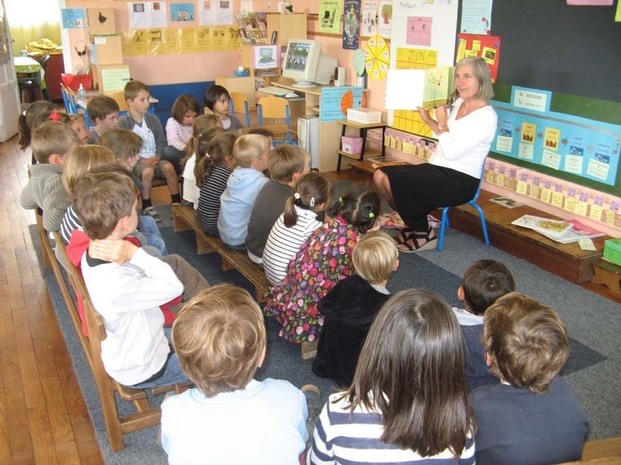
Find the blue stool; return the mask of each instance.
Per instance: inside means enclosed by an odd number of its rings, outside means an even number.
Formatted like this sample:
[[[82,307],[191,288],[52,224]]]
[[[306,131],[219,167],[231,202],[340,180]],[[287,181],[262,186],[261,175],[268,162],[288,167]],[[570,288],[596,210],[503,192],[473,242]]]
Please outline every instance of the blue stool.
[[[474,197],[466,204],[475,208],[478,212],[484,238],[485,245],[488,246],[490,243],[488,231],[484,212],[480,205],[477,202],[480,193],[482,177]],[[444,250],[444,241],[446,228],[450,227],[448,212],[451,207],[441,207],[442,211],[437,248],[438,252]]]

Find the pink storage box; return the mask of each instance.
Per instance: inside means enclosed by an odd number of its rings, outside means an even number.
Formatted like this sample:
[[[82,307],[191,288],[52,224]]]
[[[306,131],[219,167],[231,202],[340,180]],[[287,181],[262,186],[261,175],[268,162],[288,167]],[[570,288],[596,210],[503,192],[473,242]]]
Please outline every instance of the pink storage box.
[[[362,137],[348,136],[343,136],[341,144],[343,152],[356,155],[361,153],[362,149],[362,141],[363,141]]]

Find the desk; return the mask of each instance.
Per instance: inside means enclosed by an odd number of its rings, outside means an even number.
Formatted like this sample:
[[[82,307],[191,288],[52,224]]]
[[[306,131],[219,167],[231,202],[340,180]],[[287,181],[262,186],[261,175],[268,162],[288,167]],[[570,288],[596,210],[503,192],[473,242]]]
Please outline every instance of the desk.
[[[41,98],[43,89],[45,88],[43,76],[43,70],[38,61],[26,56],[14,57],[14,64],[17,76],[17,79],[20,90],[20,95],[22,103],[30,103]],[[36,96],[34,92],[37,88],[39,92]]]

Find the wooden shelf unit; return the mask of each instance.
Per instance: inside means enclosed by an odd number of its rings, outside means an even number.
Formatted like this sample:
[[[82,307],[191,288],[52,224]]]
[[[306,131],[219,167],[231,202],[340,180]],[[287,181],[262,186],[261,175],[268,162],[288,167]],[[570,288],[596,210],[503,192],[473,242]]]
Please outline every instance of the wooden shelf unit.
[[[362,145],[360,154],[355,154],[343,151],[341,145],[337,151],[338,158],[336,170],[339,171],[341,167],[341,160],[343,156],[355,160],[360,161],[364,161],[365,154],[371,157],[384,157],[385,153],[385,147],[383,142],[381,146],[381,151],[366,151],[366,142],[368,129],[381,129],[382,133],[382,141],[384,140],[384,134],[386,126],[386,122],[370,123],[364,123],[348,120],[342,120],[336,122],[342,126],[341,137],[346,136],[348,127],[356,130],[358,135],[362,138]]]

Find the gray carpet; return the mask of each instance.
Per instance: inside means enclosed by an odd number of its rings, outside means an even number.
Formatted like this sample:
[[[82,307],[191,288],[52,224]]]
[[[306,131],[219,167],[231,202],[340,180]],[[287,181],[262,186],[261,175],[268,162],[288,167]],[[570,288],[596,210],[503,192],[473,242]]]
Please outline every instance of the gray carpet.
[[[591,292],[492,247],[485,247],[482,242],[453,230],[448,230],[445,252],[428,251],[417,254],[400,254],[401,267],[387,286],[393,292],[410,287],[425,287],[440,293],[451,305],[458,305],[456,290],[460,283],[460,277],[469,264],[481,258],[493,258],[506,264],[515,276],[518,289],[553,307],[558,311],[570,332],[572,353],[564,374],[577,392],[591,421],[591,438],[595,439],[621,435],[621,398],[617,384],[621,370],[621,351],[617,342],[621,319],[618,305]],[[98,438],[107,464],[167,463],[165,455],[153,442],[158,430],[153,428],[124,436],[126,449],[116,454],[109,449],[94,382],[81,350],[54,279],[50,272],[45,275],[87,404],[95,425]],[[334,388],[331,382],[315,377],[310,370],[310,361],[303,361],[299,355],[299,347],[281,340],[277,335],[277,327],[273,321],[268,321],[268,353],[266,364],[256,376],[261,379],[267,377],[289,379],[296,387],[310,382],[320,386],[324,400]],[[219,257],[215,255],[196,256],[193,232],[175,234],[170,227],[170,211],[168,207],[158,207],[163,219],[162,232],[171,253],[179,253],[203,272],[209,283],[230,282],[251,289],[243,277],[234,270],[225,272],[221,271]],[[38,240],[35,233],[32,241]]]

